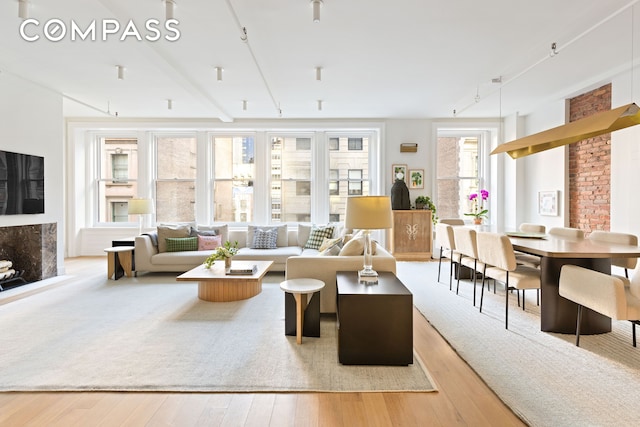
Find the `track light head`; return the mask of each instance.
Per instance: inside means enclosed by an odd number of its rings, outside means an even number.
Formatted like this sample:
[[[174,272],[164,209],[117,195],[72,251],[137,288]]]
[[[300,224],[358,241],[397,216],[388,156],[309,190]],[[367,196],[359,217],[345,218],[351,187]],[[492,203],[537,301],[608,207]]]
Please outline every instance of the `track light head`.
[[[174,19],[175,0],[164,0],[165,4],[165,19],[167,20]]]
[[[29,1],[27,0],[18,0],[18,17],[24,20],[29,18]]]
[[[313,12],[313,22],[315,23],[319,23],[320,21],[320,9],[323,2],[322,0],[311,0]]]
[[[124,80],[124,67],[120,65],[118,65],[116,66],[117,72],[117,76],[118,80]]]
[[[219,82],[223,81],[222,80],[222,74],[224,70],[222,67],[215,67],[216,75],[216,80]]]

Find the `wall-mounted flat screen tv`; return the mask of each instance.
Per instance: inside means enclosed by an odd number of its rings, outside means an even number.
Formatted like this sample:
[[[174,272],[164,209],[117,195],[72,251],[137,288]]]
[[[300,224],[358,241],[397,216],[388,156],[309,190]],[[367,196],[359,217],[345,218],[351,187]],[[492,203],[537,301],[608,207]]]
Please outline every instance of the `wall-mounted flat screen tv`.
[[[0,151],[0,215],[27,214],[39,214],[44,213],[44,157],[5,151]]]

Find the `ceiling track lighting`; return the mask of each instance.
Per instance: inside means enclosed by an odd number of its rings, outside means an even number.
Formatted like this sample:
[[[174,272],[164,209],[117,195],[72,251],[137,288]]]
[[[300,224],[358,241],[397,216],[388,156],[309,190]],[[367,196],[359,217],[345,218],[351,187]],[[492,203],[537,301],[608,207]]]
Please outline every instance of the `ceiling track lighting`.
[[[216,79],[219,83],[220,82],[222,81],[222,77],[223,69],[222,67],[215,67],[216,75]]]
[[[322,0],[311,0],[313,12],[313,22],[315,23],[319,23],[320,21],[320,9],[323,2]]]
[[[554,41],[551,45],[550,56],[552,57],[558,54],[557,47],[557,43],[555,42]]]
[[[19,18],[25,20],[29,18],[29,1],[27,0],[18,0],[18,14]]]
[[[316,81],[321,81],[322,79],[322,67],[316,67],[315,70],[316,77]]]
[[[317,107],[318,111],[322,111],[323,103],[323,101],[321,100],[317,100]]]
[[[172,99],[167,99],[167,108],[168,110],[172,110],[173,104]]]
[[[164,0],[165,4],[165,16],[166,20],[174,19],[175,0]]]
[[[124,67],[120,65],[118,65],[116,66],[117,72],[117,76],[118,80],[124,80]]]
[[[247,100],[242,100],[242,110],[245,111],[247,110]]]

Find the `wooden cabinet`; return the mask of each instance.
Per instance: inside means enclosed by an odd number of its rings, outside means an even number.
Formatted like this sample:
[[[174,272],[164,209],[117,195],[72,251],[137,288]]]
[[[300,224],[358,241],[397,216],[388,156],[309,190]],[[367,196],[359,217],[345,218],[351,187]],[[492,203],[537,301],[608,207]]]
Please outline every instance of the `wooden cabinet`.
[[[427,261],[431,259],[432,251],[432,214],[430,210],[393,210],[393,227],[390,231],[388,237],[391,252],[398,261]]]

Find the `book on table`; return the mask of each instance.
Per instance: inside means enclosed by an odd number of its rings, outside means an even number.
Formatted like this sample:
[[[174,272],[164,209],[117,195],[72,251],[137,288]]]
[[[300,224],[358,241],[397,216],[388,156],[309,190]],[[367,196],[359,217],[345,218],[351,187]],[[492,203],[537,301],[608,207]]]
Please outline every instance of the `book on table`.
[[[254,275],[257,271],[257,265],[248,263],[232,262],[231,266],[226,270],[226,275]]]

